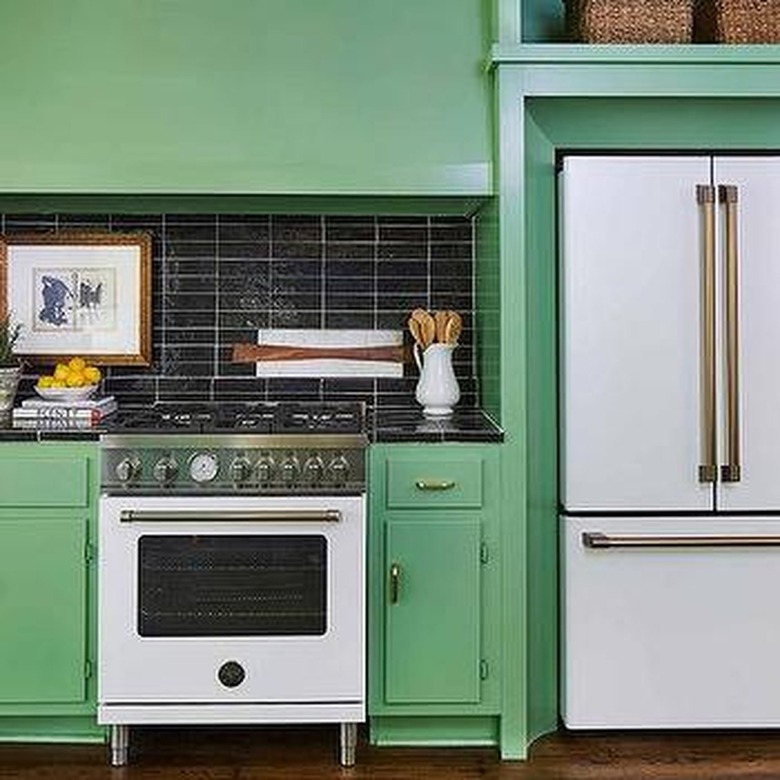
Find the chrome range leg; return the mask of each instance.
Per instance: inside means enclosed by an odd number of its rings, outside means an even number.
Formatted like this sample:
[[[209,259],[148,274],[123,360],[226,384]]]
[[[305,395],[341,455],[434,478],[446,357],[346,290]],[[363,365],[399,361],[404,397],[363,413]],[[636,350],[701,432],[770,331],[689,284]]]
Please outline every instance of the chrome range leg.
[[[340,764],[345,767],[351,767],[355,765],[356,757],[357,731],[357,723],[351,722],[349,723],[340,723]]]
[[[128,761],[129,733],[129,726],[125,725],[114,725],[110,726],[110,737],[111,765],[117,767],[127,765]]]

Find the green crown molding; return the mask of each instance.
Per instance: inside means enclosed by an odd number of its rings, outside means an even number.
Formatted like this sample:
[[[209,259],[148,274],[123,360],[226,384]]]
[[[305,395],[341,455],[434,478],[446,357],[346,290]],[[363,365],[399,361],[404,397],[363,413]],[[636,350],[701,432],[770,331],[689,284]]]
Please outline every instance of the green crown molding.
[[[653,44],[613,44],[535,43],[517,44],[495,43],[491,50],[491,60],[494,65],[507,64],[585,64],[594,63],[611,65],[630,64],[653,64],[676,65],[701,64],[734,65],[738,66],[780,64],[780,45],[740,45],[694,44],[665,45]]]
[[[492,64],[505,82],[515,81],[517,99],[535,97],[705,97],[732,98],[780,96],[780,46],[645,46],[529,44],[515,47],[494,47]]]

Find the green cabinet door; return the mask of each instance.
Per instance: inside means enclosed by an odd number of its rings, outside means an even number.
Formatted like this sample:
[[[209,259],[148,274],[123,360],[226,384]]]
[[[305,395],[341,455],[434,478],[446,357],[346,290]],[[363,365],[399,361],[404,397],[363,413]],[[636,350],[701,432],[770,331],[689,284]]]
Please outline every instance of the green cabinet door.
[[[385,701],[390,704],[411,703],[477,703],[480,699],[480,552],[481,536],[479,520],[440,520],[390,520],[386,526],[386,600]]]
[[[0,520],[0,704],[81,702],[86,696],[85,668],[86,656],[86,561],[87,521],[69,517]]]

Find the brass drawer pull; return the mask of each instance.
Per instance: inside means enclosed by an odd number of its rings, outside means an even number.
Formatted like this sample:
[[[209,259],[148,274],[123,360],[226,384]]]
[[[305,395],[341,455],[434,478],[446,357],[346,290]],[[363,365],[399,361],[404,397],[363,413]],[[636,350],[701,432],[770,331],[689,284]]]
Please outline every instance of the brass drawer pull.
[[[393,562],[390,567],[389,586],[390,584],[390,604],[397,604],[399,597],[400,576],[401,572],[400,564]]]
[[[419,490],[430,491],[440,491],[453,489],[456,485],[455,480],[426,480],[422,479],[415,482],[416,486]]]

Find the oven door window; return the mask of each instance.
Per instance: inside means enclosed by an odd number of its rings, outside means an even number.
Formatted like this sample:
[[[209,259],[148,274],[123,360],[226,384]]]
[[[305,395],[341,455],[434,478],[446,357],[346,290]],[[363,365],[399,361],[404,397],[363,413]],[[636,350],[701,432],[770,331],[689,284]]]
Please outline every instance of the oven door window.
[[[166,535],[146,535],[138,539],[139,592],[138,605],[138,633],[142,636],[280,636],[323,635],[326,629],[327,545],[324,537],[299,535]]]

